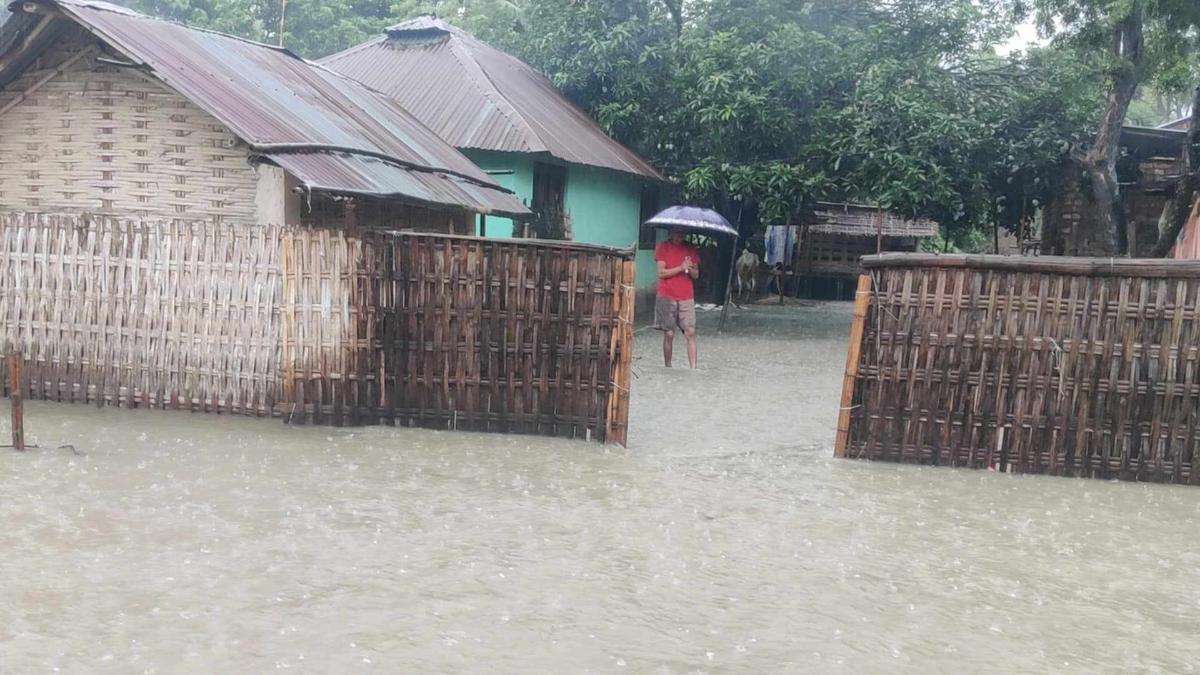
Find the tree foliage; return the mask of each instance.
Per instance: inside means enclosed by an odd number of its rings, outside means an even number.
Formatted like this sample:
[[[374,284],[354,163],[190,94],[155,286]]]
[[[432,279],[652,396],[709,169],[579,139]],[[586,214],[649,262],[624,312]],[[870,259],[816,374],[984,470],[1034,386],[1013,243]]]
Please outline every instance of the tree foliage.
[[[788,0],[712,0],[679,23],[670,5],[656,0],[532,0],[503,46],[540,68],[615,135],[667,169],[691,199],[716,204],[752,201],[764,222],[783,222],[819,199],[870,201],[909,215],[934,217],[953,229],[999,223],[1010,228],[1031,217],[1057,181],[1069,149],[1084,138],[1100,101],[1094,65],[1062,50],[1043,50],[1008,58],[996,57],[990,46],[1009,34],[1011,17],[1002,6],[964,0],[897,0],[886,3],[858,0],[799,3]]]

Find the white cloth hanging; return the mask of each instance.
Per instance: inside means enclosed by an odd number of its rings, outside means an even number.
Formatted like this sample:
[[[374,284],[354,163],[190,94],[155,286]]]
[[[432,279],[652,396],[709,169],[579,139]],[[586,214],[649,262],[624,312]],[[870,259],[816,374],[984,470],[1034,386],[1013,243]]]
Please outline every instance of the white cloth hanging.
[[[773,266],[777,264],[790,265],[792,261],[793,253],[797,239],[797,228],[793,226],[785,226],[773,225],[767,227],[765,238],[766,247],[765,254],[766,265]]]

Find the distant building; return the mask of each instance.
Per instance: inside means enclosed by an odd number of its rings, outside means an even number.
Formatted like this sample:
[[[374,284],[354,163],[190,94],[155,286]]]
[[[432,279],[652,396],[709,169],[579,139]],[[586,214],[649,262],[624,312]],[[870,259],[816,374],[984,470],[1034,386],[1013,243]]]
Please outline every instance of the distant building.
[[[805,280],[811,289],[814,283],[835,282],[838,295],[844,296],[862,270],[861,257],[879,252],[914,252],[918,250],[921,240],[938,235],[939,228],[936,222],[926,219],[908,219],[875,206],[858,204],[820,202],[804,225],[800,225],[793,264],[799,277]]]
[[[390,96],[537,211],[566,214],[569,236],[576,241],[620,247],[638,246],[638,285],[645,288],[655,281],[652,234],[642,236],[639,224],[659,207],[657,191],[663,177],[648,163],[610,137],[585,112],[566,99],[548,79],[523,62],[434,17],[423,17],[392,26],[383,36],[320,60],[323,65],[356,79]],[[513,236],[513,220],[490,217],[479,218],[478,229],[488,236]]]
[[[1155,128],[1127,126],[1122,129],[1120,141],[1121,153],[1117,168],[1121,191],[1121,200],[1126,220],[1133,224],[1137,234],[1134,251],[1144,253],[1158,239],[1158,222],[1164,206],[1174,191],[1183,169],[1182,152],[1186,131],[1169,127]],[[1041,254],[1060,255],[1070,252],[1084,256],[1103,251],[1102,243],[1094,240],[1099,235],[1094,228],[1080,226],[1097,218],[1096,210],[1089,190],[1082,186],[1080,178],[1067,184],[1046,207],[1043,216]]]

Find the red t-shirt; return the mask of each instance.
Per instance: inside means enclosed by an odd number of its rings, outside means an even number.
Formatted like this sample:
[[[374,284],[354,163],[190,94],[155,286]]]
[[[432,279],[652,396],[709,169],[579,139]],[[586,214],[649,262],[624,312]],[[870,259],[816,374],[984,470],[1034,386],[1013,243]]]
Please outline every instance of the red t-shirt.
[[[700,258],[698,250],[694,247],[687,244],[677,244],[668,240],[658,244],[655,250],[655,261],[664,263],[667,270],[681,266],[686,258],[690,257],[693,263],[699,264]],[[682,301],[694,299],[694,292],[693,279],[685,273],[681,273],[672,277],[658,280],[657,294],[675,301]]]

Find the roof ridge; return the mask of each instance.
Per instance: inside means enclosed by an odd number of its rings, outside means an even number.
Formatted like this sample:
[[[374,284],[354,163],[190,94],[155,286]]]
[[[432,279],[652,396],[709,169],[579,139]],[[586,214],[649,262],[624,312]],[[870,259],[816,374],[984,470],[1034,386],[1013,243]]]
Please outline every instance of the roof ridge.
[[[375,46],[380,43],[385,42],[388,38],[385,32],[384,35],[374,38],[340,51],[319,58],[311,62],[335,73],[338,72],[325,66],[325,64],[334,62],[336,60],[349,56],[367,48]]]
[[[527,152],[549,152],[547,144],[524,117],[507,99],[484,69],[470,53],[465,54],[461,51],[469,51],[469,46],[458,42],[467,42],[467,37],[474,41],[479,42],[465,31],[460,33],[450,32],[450,52],[460,64],[480,93],[496,107],[497,111],[507,119],[512,126],[523,132],[523,139]],[[536,138],[539,147],[534,147],[529,141]]]

